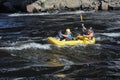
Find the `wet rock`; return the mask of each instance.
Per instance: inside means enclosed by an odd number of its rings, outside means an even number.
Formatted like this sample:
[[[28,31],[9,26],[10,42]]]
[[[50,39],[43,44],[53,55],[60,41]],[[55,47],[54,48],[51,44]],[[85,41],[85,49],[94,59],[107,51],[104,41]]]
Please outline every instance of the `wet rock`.
[[[35,3],[29,4],[26,6],[27,12],[35,12],[33,11],[37,12],[45,10],[44,9],[44,1],[43,0],[39,0],[37,1],[33,2]]]
[[[33,12],[34,8],[32,5],[28,5],[26,6],[27,12]]]
[[[65,3],[66,7],[71,8],[75,8],[80,7],[81,3],[81,1],[79,0],[65,0]]]
[[[119,9],[120,11],[120,0],[109,0],[109,6],[113,8],[114,9]]]
[[[108,3],[103,1],[101,3],[101,9],[104,10],[108,10]]]
[[[99,8],[99,4],[100,4],[98,0],[82,0],[82,6],[81,4],[82,8],[82,9],[86,9],[86,8],[91,10],[95,9],[93,10],[98,10]]]
[[[7,11],[10,12],[16,12],[17,10],[14,6],[16,5],[14,5],[10,2],[6,2],[3,4]]]

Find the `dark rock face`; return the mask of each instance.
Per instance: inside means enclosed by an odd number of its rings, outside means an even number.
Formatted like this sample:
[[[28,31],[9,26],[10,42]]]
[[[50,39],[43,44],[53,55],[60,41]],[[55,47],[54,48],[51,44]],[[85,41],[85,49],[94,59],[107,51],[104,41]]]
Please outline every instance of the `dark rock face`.
[[[26,6],[29,4],[33,3],[35,0],[1,0],[0,3],[0,12],[19,12],[20,11],[25,12],[26,10]]]
[[[120,9],[120,0],[0,0],[0,12],[17,12],[21,11],[22,12],[37,12],[50,10],[53,9],[51,10],[60,9],[58,10],[63,9],[72,9],[76,8],[82,10],[109,10],[109,8],[112,9]]]

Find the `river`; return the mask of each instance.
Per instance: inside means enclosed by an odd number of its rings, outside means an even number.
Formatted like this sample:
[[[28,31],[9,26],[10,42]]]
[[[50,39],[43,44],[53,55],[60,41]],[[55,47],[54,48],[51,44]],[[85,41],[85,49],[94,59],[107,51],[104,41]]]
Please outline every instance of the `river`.
[[[63,12],[55,11],[57,12],[46,13],[48,12],[38,13],[15,13],[11,14],[3,13],[0,14],[0,80],[120,80],[120,11],[85,11],[87,12],[81,11],[75,11]],[[62,29],[63,33],[66,28],[70,28],[74,35],[77,35],[81,33],[81,25],[83,22],[87,28],[92,27],[95,32],[96,43],[92,45],[86,45],[66,46],[62,47],[53,45],[47,42],[47,38],[50,36],[55,37],[58,35],[58,31]],[[80,16],[81,12],[83,16],[83,21],[80,20]]]

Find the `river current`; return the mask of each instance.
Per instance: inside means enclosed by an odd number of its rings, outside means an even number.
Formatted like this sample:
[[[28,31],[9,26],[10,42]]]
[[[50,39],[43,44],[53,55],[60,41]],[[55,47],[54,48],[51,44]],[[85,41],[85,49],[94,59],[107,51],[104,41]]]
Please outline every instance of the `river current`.
[[[55,11],[57,12],[45,13],[29,13],[31,14],[23,13],[3,14],[2,12],[0,15],[0,80],[120,80],[120,11],[97,11],[99,12],[91,11],[86,11],[88,12],[80,11],[61,12]],[[96,43],[92,45],[86,45],[66,46],[62,47],[58,46],[56,46],[47,42],[47,38],[51,36],[53,37],[57,37],[58,33],[59,30],[62,30],[63,34],[66,28],[70,28],[74,36],[81,34],[81,26],[82,22],[87,28],[92,27],[95,32]],[[80,16],[81,12],[83,16],[83,21],[80,20]]]

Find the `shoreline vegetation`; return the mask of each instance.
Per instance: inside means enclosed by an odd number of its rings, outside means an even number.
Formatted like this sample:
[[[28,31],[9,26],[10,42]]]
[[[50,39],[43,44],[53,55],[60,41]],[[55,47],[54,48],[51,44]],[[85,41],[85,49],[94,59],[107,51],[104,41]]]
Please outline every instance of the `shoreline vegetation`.
[[[70,11],[75,10],[97,10],[95,11],[101,10],[105,11],[112,10],[120,10],[120,0],[0,0],[0,12],[25,12],[31,13],[38,12],[48,11],[61,10],[72,10]]]

